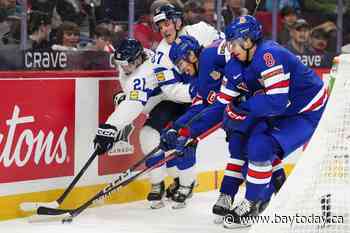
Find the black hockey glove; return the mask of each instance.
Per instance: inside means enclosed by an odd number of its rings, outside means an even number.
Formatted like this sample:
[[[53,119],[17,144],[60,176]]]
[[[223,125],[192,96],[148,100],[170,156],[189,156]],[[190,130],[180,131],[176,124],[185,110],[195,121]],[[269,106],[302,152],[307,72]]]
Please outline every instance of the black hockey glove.
[[[113,102],[115,106],[117,106],[123,101],[126,99],[126,96],[124,92],[117,92],[119,93],[115,93],[113,96]]]
[[[105,153],[111,149],[118,135],[118,131],[117,128],[109,124],[101,124],[97,130],[96,135],[93,141],[95,149],[97,150],[98,155],[101,155]]]

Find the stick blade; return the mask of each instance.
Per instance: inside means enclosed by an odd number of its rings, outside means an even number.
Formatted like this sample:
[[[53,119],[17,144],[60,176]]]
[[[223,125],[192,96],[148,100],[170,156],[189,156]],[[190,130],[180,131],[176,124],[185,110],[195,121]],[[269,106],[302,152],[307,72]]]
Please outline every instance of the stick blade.
[[[53,208],[57,208],[59,207],[59,203],[56,201],[52,201],[54,202],[24,202],[20,204],[20,209],[23,211],[37,211],[38,208],[42,206],[43,207]]]
[[[61,215],[34,215],[29,217],[28,220],[29,223],[39,223],[56,222],[62,222],[67,218],[71,218],[71,215],[68,213]]]
[[[40,206],[37,210],[37,214],[40,215],[62,215],[70,212],[73,210],[63,209],[52,208],[48,207]]]

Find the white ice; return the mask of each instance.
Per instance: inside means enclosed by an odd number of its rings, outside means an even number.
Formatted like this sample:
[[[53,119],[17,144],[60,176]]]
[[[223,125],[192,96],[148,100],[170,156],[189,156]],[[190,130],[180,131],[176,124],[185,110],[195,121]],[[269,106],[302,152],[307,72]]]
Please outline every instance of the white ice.
[[[223,232],[246,233],[249,229],[237,230],[224,229],[222,225],[215,225],[213,222],[214,218],[211,213],[211,209],[217,198],[218,192],[213,191],[204,193],[195,193],[188,203],[187,207],[183,209],[173,210],[169,201],[164,209],[153,210],[149,209],[147,201],[141,201],[125,204],[117,204],[88,209],[79,216],[74,219],[72,223],[68,224],[63,224],[57,221],[52,222],[29,223],[27,219],[22,219],[7,221],[0,223],[0,233],[197,233],[216,233]]]

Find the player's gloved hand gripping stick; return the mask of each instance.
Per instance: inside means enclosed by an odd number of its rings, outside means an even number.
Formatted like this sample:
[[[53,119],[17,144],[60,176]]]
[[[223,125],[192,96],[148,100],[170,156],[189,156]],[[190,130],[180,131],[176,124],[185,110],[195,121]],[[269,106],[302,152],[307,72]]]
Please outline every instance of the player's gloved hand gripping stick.
[[[129,169],[120,175],[113,181],[107,185],[104,189],[100,191],[94,196],[80,206],[74,209],[61,209],[46,207],[42,206],[37,209],[37,215],[62,215],[62,222],[69,222],[92,204],[97,201],[103,199],[107,197],[114,191],[116,191],[130,183],[135,180],[140,176],[145,173],[150,171],[163,164],[169,160],[173,159],[176,155],[176,150],[172,150],[170,155],[153,166],[151,167],[145,168],[132,176],[132,172],[147,159],[150,157],[160,149],[160,146],[158,146],[154,149]],[[220,127],[220,123],[196,138],[188,141],[187,146],[191,146],[193,143],[197,143],[213,132]]]
[[[51,202],[24,202],[20,204],[20,208],[24,211],[35,211],[41,206],[56,208],[64,201],[67,196],[71,191],[79,180],[83,175],[87,169],[97,156],[98,155],[97,150],[95,150],[83,167],[79,172],[74,178],[67,188],[65,190],[61,196],[56,200]]]
[[[50,202],[24,202],[20,204],[20,208],[24,211],[35,211],[41,206],[47,207],[56,208],[60,206],[77,183],[97,156],[104,153],[107,149],[102,148],[111,148],[115,140],[118,130],[114,127],[110,125],[105,124],[101,124],[97,131],[96,136],[94,140],[95,146],[95,150],[83,167],[58,199],[54,201]],[[96,146],[96,140],[104,142],[104,145],[100,146],[100,145]],[[111,131],[113,133],[105,136],[105,134]],[[101,138],[107,138],[107,140],[101,140]],[[109,143],[107,147],[107,142]]]

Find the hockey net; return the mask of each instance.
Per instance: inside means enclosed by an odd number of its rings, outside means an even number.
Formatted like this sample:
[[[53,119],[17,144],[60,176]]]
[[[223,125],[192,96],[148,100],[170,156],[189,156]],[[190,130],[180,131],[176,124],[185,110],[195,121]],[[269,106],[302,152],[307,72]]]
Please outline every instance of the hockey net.
[[[272,199],[271,204],[263,214],[254,219],[255,223],[249,232],[258,233],[286,233],[290,232],[301,233],[341,233],[350,232],[350,129],[350,55],[340,55],[334,86],[325,111],[317,129],[310,141],[308,146],[297,163],[294,170],[287,180],[278,195]]]

